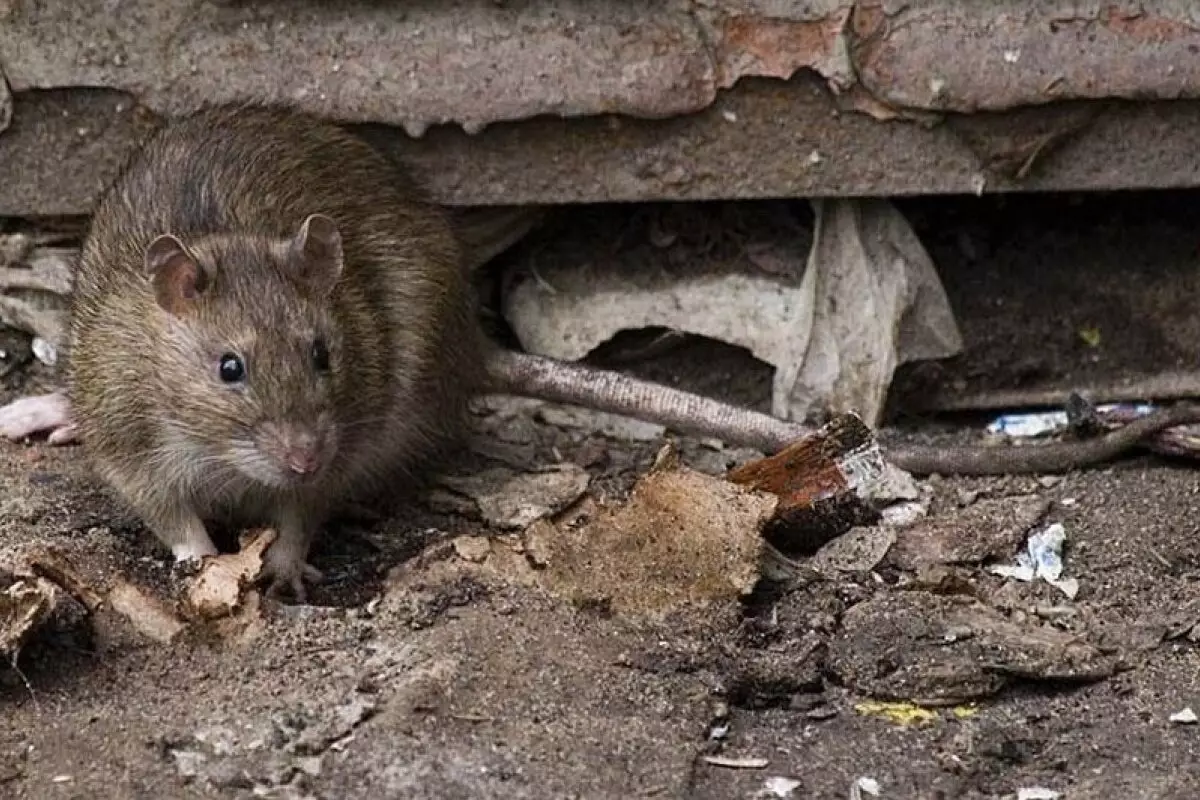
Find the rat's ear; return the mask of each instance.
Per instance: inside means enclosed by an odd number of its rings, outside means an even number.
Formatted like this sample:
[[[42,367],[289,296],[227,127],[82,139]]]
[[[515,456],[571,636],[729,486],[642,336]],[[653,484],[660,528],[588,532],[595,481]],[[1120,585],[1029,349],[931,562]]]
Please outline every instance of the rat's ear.
[[[328,216],[321,214],[312,214],[305,219],[289,246],[289,264],[298,279],[322,297],[331,291],[341,274],[344,262],[343,256],[342,239],[335,222]]]
[[[157,302],[165,310],[173,314],[178,314],[186,310],[208,287],[208,275],[198,261],[178,238],[170,234],[162,234],[154,239],[147,247],[144,254],[144,268],[153,285]]]

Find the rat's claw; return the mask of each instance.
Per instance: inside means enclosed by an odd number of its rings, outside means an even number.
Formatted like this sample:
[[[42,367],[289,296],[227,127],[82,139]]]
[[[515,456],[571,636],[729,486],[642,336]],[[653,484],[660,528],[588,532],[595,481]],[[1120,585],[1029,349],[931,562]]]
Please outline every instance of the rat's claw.
[[[324,580],[323,573],[308,564],[302,562],[298,564],[269,564],[263,578],[269,582],[266,594],[270,598],[280,600],[290,595],[297,604],[305,604],[307,600],[306,584],[318,584]]]
[[[203,565],[203,558],[198,556],[175,560],[171,565],[171,572],[174,579],[181,581],[191,579],[199,574]]]
[[[50,432],[49,443],[53,445],[66,444],[75,441],[77,433],[70,420],[70,402],[63,392],[46,394],[23,397],[0,407],[0,435],[12,441],[19,441],[39,433]]]

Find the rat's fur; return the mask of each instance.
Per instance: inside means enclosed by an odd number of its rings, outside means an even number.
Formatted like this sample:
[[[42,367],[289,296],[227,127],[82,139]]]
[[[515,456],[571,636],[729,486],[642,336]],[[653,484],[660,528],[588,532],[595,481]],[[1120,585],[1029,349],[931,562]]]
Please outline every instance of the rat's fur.
[[[456,440],[471,394],[481,386],[481,346],[469,281],[448,222],[399,169],[370,146],[332,123],[279,107],[219,106],[172,122],[141,147],[99,204],[83,247],[72,300],[66,376],[73,418],[98,474],[126,500],[179,558],[214,552],[200,518],[260,519],[279,528],[280,538],[267,553],[275,581],[298,589],[310,540],[335,503],[352,492],[377,490]],[[262,474],[252,432],[266,420],[331,419],[337,446],[332,462],[319,480],[303,486],[274,486],[249,476]],[[344,269],[327,303],[302,290],[279,253],[310,214],[325,214],[335,222],[342,239]],[[180,240],[213,277],[193,308],[174,316],[159,305],[145,267],[145,250],[157,236],[170,233]],[[249,378],[243,391],[234,390],[217,379],[217,360],[229,349],[245,353]],[[314,330],[327,334],[333,370],[325,381],[304,358]]]

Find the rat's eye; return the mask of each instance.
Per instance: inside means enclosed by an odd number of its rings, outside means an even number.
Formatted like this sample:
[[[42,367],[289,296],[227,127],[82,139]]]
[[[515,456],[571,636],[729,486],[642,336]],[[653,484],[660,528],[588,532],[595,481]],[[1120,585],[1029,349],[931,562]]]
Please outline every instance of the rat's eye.
[[[312,347],[311,354],[314,367],[319,371],[324,372],[329,370],[330,366],[330,355],[325,341],[321,337],[314,340]]]
[[[244,380],[245,376],[245,367],[241,358],[235,354],[231,353],[227,353],[220,357],[219,366],[219,375],[221,380],[226,383],[238,383]]]

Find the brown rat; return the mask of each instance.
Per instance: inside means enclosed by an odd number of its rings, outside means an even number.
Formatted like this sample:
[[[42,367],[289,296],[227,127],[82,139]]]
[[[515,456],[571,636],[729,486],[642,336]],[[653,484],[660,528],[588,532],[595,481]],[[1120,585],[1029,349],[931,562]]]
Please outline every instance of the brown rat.
[[[100,201],[84,243],[72,298],[66,360],[67,394],[25,398],[0,409],[0,431],[11,437],[49,429],[54,443],[83,439],[93,466],[181,561],[216,553],[204,520],[272,523],[280,535],[266,555],[272,589],[289,588],[303,598],[310,541],[341,502],[416,475],[458,439],[471,395],[487,391],[525,395],[623,414],[772,451],[812,429],[616,373],[499,349],[481,333],[467,270],[446,217],[396,164],[338,125],[283,108],[220,105],[170,122],[144,143]],[[1116,455],[1113,443],[1025,464],[1020,453],[907,446],[888,448],[891,461],[915,471],[994,473],[1063,468]],[[1139,436],[1186,419],[1177,413],[1139,428]]]
[[[225,106],[206,110],[166,125],[141,148],[99,203],[84,243],[72,297],[66,359],[71,418],[99,477],[115,489],[180,561],[216,553],[203,519],[259,520],[275,526],[280,536],[267,553],[266,571],[276,588],[289,586],[301,594],[309,542],[335,504],[350,493],[382,488],[452,442],[465,419],[468,400],[484,379],[469,279],[448,223],[411,182],[368,145],[337,127],[282,109]]]

